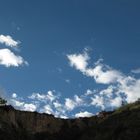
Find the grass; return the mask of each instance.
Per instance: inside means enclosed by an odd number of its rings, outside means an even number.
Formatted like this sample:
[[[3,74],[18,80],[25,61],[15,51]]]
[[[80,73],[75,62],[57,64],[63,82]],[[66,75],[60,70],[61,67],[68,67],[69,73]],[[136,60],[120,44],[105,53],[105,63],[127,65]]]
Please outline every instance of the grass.
[[[116,114],[121,113],[125,111],[131,111],[135,109],[139,109],[140,107],[140,101],[137,101],[134,103],[127,104],[115,110],[116,111],[112,114]]]

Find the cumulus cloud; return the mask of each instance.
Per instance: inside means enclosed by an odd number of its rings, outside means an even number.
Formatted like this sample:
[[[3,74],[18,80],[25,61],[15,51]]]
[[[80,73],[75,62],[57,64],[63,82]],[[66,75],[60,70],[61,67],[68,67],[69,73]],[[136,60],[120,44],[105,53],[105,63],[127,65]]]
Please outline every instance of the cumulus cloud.
[[[93,105],[99,107],[101,107],[102,111],[103,109],[104,111],[105,107],[104,103],[105,105],[103,96],[100,96],[96,95],[90,99],[92,100],[91,105]]]
[[[140,82],[139,78],[137,81],[135,78],[129,77],[125,77],[125,78],[121,80],[117,83],[114,85],[109,85],[106,89],[100,90],[101,91],[95,93],[91,99],[91,105],[93,105],[102,109],[103,110],[109,108],[116,108],[121,106],[123,102],[125,102],[129,103],[134,102],[140,98],[140,92],[139,94],[140,88]]]
[[[89,59],[89,58],[86,52],[82,53],[84,54],[73,54],[67,55],[68,60],[69,58],[70,64],[71,66],[76,68],[76,69],[81,71],[84,72],[88,64],[87,62]]]
[[[62,108],[62,104],[60,103],[58,102],[60,101],[57,101],[53,102],[54,107],[58,110],[60,110]]]
[[[112,68],[105,64],[101,64],[101,60],[97,62],[94,67],[90,68],[87,60],[86,63],[83,67],[76,67],[74,66],[76,63],[73,65],[76,69],[80,71],[85,75],[92,77],[95,80],[96,84],[104,84],[101,89],[93,89],[95,90],[88,89],[81,96],[75,95],[71,98],[64,98],[64,102],[63,99],[58,96],[55,91],[49,91],[45,94],[39,93],[33,93],[30,97],[29,95],[28,99],[32,99],[30,104],[23,101],[17,100],[18,95],[14,94],[12,96],[12,100],[14,101],[14,105],[21,109],[22,110],[31,110],[31,111],[35,110],[39,105],[38,111],[40,112],[44,112],[49,114],[53,114],[56,118],[57,117],[67,118],[68,114],[72,112],[75,109],[79,107],[93,107],[91,106],[98,108],[102,110],[109,109],[113,109],[120,106],[125,102],[130,103],[136,101],[140,96],[139,92],[140,90],[140,79],[137,79],[131,76],[128,76],[121,72]],[[93,115],[92,113],[88,112],[84,111],[86,112],[80,112],[75,114],[75,117],[82,117],[86,116],[87,117]],[[89,57],[88,55],[88,59],[90,59]]]
[[[67,98],[65,100],[65,106],[66,110],[71,111],[77,107],[85,105],[84,104],[84,100],[80,97],[78,95],[74,95],[73,99]]]
[[[58,93],[57,95],[53,89],[53,91],[49,90],[46,94],[38,93],[33,93],[30,97],[29,95],[28,99],[32,99],[33,102],[37,102],[37,103],[42,106],[37,110],[42,113],[43,112],[48,114],[52,114],[56,117],[63,117],[67,115],[65,115],[66,109],[64,106],[65,105],[59,102],[60,97],[59,99],[60,95]]]
[[[140,79],[136,79],[130,76],[129,76],[127,77],[126,77],[120,81],[119,80],[119,85],[118,92],[121,93],[125,94],[126,98],[126,101],[129,103],[136,101],[139,97],[140,99]]]
[[[76,103],[71,99],[70,98],[66,98],[65,101],[65,106],[67,110],[72,110],[76,107]]]
[[[23,110],[27,111],[31,111],[32,112],[36,111],[37,108],[36,105],[29,103],[30,104],[25,103],[23,106]]]
[[[0,35],[0,43],[5,44],[5,45],[13,48],[17,48],[19,43],[21,43],[19,41],[15,41],[11,36],[7,35],[8,36],[2,35]]]
[[[0,65],[2,65],[6,67],[11,67],[11,66],[15,67],[19,67],[19,66],[24,64],[28,65],[28,62],[23,59],[23,57],[22,57],[18,55],[17,55],[9,49],[5,48],[4,49],[0,49]],[[17,50],[18,46],[20,42],[19,41],[15,41],[11,36],[7,35],[8,36],[2,35],[0,35],[0,43],[5,45],[6,46],[13,48],[15,49],[13,50]]]
[[[94,78],[94,80],[98,83],[104,84],[108,84],[113,83],[120,79],[122,76],[122,74],[118,71],[113,69],[106,65],[100,64],[99,64],[93,68],[87,68],[85,72],[86,75]]]
[[[12,99],[9,101],[11,105],[12,104],[14,107],[21,108],[22,108],[25,103],[22,101],[20,101],[16,99]]]
[[[115,89],[115,87],[111,85],[107,87],[107,88],[100,91],[99,94],[103,96],[111,97],[112,96]]]
[[[79,54],[73,54],[67,55],[68,61],[69,59],[70,66],[75,68],[81,72],[85,75],[89,77],[93,78],[97,85],[98,84],[103,84],[108,87],[105,89],[99,90],[95,92],[93,92],[90,90],[89,90],[83,95],[88,96],[92,96],[91,99],[91,105],[93,105],[102,109],[104,109],[108,107],[118,107],[121,105],[122,101],[125,101],[129,103],[132,102],[136,101],[139,97],[140,99],[140,79],[137,79],[131,76],[128,76],[118,70],[116,70],[107,65],[102,62],[104,61],[99,59],[96,63],[95,61],[94,66],[90,67],[88,61],[90,58],[86,51],[85,53]],[[139,69],[135,70],[133,70],[133,73],[139,73]]]
[[[12,106],[13,105],[16,109],[17,108],[21,110],[34,112],[32,111],[34,111],[38,108],[37,107],[35,104],[29,103],[25,103],[24,101],[20,101],[20,100],[14,97],[15,98],[10,99],[9,102]]]
[[[97,92],[92,98],[91,96],[91,105],[95,106],[93,107],[101,108],[101,110],[104,110],[108,108],[109,110],[109,108],[112,109],[119,107],[122,105],[123,100],[122,96],[119,96],[121,95],[117,93],[119,92],[111,91],[110,87],[109,87],[106,89],[101,90],[98,94]]]
[[[11,50],[7,49],[0,49],[0,65],[3,65],[7,67],[11,67],[12,66],[17,67],[24,64],[28,64],[22,57],[14,54]]]
[[[41,108],[41,112],[44,112],[48,114],[54,114],[54,112],[51,106],[52,105],[47,104],[49,105],[45,105],[43,108],[42,110]]]
[[[87,90],[84,94],[84,96],[90,96],[97,92],[98,91],[94,90],[93,91],[89,89],[87,89]]]
[[[84,102],[82,98],[77,95],[74,95],[74,100],[77,105],[80,105],[84,103],[82,102]]]
[[[60,97],[58,95],[54,95],[54,91],[48,91],[46,94],[34,93],[30,96],[28,97],[31,99],[35,99],[46,102],[46,101],[50,101],[51,102]]]
[[[85,75],[91,77],[95,78],[94,79],[97,83],[108,84],[116,82],[116,81],[122,77],[122,73],[118,71],[113,69],[107,65],[101,64],[100,61],[101,63],[100,59],[96,62],[95,63],[95,67],[92,68],[88,67],[88,61],[90,58],[87,53],[87,52],[82,53],[84,54],[73,54],[67,55],[67,57],[70,63],[70,66],[74,67],[78,70],[80,71]]]
[[[119,96],[111,100],[110,101],[110,106],[112,107],[116,107],[114,108],[119,107],[122,105],[122,98]]]
[[[76,119],[77,118],[84,117],[90,117],[94,115],[94,114],[86,111],[84,112],[80,112],[75,114]]]
[[[47,97],[50,101],[54,101],[57,97],[58,99],[58,96],[55,96],[53,93],[53,91],[48,91]]]

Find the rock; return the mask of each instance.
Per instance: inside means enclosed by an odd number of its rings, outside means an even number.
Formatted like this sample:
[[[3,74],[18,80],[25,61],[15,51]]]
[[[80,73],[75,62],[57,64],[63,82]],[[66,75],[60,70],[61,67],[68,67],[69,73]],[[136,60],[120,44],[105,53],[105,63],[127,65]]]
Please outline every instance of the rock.
[[[89,118],[65,119],[56,118],[52,115],[44,114],[40,114],[36,112],[29,112],[16,110],[11,106],[0,106],[0,140],[138,140],[140,137],[140,103],[136,102],[131,105],[126,106],[119,109],[113,112],[101,112],[98,116],[94,116]]]

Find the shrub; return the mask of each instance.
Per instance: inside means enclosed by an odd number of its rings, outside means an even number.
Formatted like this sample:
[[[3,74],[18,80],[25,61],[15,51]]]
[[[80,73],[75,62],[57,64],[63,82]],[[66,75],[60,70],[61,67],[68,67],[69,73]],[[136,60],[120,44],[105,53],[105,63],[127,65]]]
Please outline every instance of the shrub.
[[[6,105],[7,101],[4,99],[0,97],[0,105]]]

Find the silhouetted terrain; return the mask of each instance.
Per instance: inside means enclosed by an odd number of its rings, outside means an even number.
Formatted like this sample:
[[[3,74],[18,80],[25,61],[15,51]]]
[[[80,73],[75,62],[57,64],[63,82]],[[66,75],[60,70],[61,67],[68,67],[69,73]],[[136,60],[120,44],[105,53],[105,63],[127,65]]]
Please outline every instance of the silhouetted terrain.
[[[95,116],[88,118],[68,119],[66,120],[53,117],[55,116],[44,114],[40,114],[36,112],[28,112],[15,110],[12,106],[1,106],[0,109],[0,140],[139,140],[140,138],[140,103],[139,101],[135,102],[136,103],[126,105],[112,112],[103,112],[98,115],[99,116]]]

